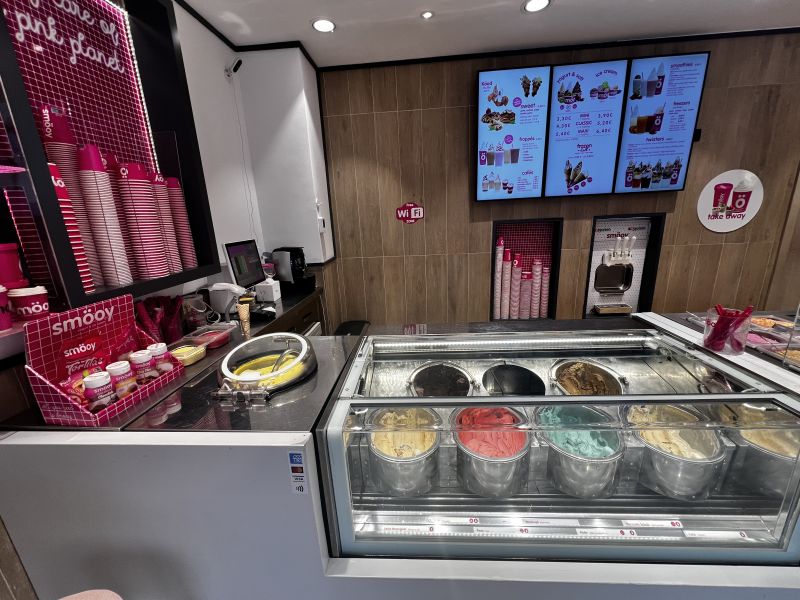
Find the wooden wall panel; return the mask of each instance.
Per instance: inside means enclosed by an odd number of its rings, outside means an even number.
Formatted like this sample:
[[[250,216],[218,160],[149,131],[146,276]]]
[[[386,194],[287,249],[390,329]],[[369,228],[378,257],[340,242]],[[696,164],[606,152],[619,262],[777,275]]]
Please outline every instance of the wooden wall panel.
[[[800,295],[800,281],[796,281],[800,227],[799,193],[792,201],[800,158],[796,142],[800,137],[800,119],[792,118],[800,109],[800,33],[695,40],[440,61],[324,72],[322,77],[324,122],[337,251],[338,294],[330,313],[333,318],[370,318],[393,324],[427,321],[488,320],[493,219],[564,218],[558,318],[579,318],[582,314],[593,217],[661,212],[667,215],[654,299],[654,311],[703,311],[712,301],[735,306],[752,302],[764,308],[771,287],[770,309]],[[699,122],[703,137],[694,146],[685,191],[659,194],[528,201],[474,202],[476,72],[481,69],[507,68],[704,51],[712,52]],[[696,198],[707,181],[723,171],[737,168],[753,169],[766,185],[763,211],[745,228],[727,235],[707,231],[696,218]],[[424,205],[427,218],[411,226],[395,220],[394,209],[407,201]]]

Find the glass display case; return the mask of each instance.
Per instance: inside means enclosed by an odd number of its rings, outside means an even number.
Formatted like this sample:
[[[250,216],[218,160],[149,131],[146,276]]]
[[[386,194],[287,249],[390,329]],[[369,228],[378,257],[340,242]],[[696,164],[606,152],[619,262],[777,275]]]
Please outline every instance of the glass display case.
[[[324,436],[323,465],[330,465],[325,482],[331,550],[335,556],[375,556],[654,561],[689,563],[796,564],[800,561],[800,539],[795,534],[800,474],[796,468],[800,451],[800,402],[748,373],[654,331],[637,331],[498,334],[365,338],[349,371],[337,399],[318,431]]]

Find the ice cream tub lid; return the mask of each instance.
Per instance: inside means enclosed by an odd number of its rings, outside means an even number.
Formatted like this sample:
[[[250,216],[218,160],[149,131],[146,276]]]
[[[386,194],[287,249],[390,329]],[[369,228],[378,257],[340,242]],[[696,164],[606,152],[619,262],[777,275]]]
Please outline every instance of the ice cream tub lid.
[[[94,389],[102,387],[111,383],[111,377],[109,373],[104,371],[99,371],[99,372],[90,374],[84,378],[84,386],[89,389]]]
[[[124,375],[131,372],[131,367],[129,361],[119,361],[107,365],[106,370],[109,374],[113,376],[117,376]]]

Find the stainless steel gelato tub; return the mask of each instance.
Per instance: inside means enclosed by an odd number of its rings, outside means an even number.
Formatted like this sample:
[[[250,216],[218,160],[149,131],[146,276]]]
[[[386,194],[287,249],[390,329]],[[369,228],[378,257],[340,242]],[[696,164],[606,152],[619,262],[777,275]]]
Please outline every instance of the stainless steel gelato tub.
[[[438,454],[441,438],[441,419],[433,410],[422,408],[379,408],[369,413],[366,420],[368,430],[374,430],[369,433],[368,456],[371,477],[379,489],[385,493],[398,496],[412,496],[424,494],[430,490],[438,474]]]
[[[674,405],[654,404],[628,406],[625,411],[626,422],[635,428],[635,437],[646,447],[640,472],[640,483],[663,495],[680,500],[691,501],[706,499],[718,483],[723,470],[724,447],[717,431],[698,427],[706,420],[700,414],[687,408]]]
[[[737,475],[739,480],[754,492],[774,497],[784,497],[792,479],[799,476],[796,472],[800,450],[800,427],[795,416],[770,404],[747,403],[731,404],[715,406],[715,416],[722,424],[739,426],[726,428],[724,433],[745,452]],[[782,424],[786,425],[786,429],[774,428]],[[765,428],[759,429],[758,424],[763,424]]]
[[[454,363],[439,361],[424,363],[412,372],[408,380],[408,387],[411,395],[417,397],[447,397],[468,396],[473,395],[476,385],[471,376],[461,367]]]
[[[470,492],[487,497],[508,497],[520,492],[526,487],[530,456],[531,432],[527,427],[529,422],[522,411],[508,407],[493,406],[489,407],[473,407],[458,409],[451,414],[451,427],[457,448],[457,475],[459,483]]]
[[[549,447],[547,462],[547,472],[555,487],[564,493],[579,498],[604,498],[612,495],[618,484],[625,446],[621,434],[612,428],[588,429],[587,425],[612,423],[612,417],[589,406],[575,405],[548,405],[539,407],[536,411],[536,425],[552,428],[539,431],[539,436]]]
[[[550,373],[551,384],[566,395],[620,395],[625,393],[627,380],[610,368],[591,360],[583,359],[558,360],[552,367]]]

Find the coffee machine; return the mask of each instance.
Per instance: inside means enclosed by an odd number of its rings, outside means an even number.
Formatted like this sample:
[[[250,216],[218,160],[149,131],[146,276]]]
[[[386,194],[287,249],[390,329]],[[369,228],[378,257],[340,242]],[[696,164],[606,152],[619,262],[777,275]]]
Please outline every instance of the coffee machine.
[[[307,272],[307,268],[303,247],[281,247],[273,250],[272,254],[281,288],[282,294],[293,293],[310,293],[315,287],[315,275]]]

